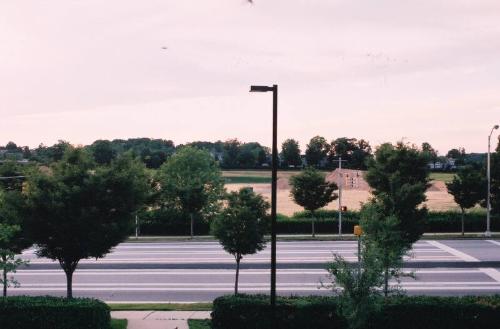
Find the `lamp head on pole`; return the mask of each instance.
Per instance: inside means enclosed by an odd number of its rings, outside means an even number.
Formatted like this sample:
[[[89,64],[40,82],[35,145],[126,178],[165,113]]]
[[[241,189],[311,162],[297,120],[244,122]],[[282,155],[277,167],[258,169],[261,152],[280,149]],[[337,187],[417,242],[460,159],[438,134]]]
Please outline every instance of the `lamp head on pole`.
[[[499,128],[499,125],[496,125],[492,128],[497,129]]]
[[[252,85],[250,89],[250,92],[263,92],[274,91],[274,87],[266,86],[258,86]]]

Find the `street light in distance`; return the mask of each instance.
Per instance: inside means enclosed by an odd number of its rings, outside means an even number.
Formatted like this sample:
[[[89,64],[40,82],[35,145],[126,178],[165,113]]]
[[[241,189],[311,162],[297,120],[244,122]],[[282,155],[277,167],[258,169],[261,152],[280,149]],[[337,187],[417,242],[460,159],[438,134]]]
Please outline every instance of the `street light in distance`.
[[[490,163],[490,156],[491,138],[493,131],[499,128],[499,125],[494,125],[488,137],[488,143],[487,164],[487,228],[485,234],[486,238],[491,236],[490,224],[491,222],[490,218],[491,198],[491,184]]]

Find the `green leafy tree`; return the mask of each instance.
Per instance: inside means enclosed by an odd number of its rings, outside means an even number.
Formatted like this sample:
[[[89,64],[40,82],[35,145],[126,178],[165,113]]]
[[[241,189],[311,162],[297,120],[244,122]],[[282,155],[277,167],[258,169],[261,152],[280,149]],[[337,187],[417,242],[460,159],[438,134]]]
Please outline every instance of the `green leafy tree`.
[[[113,146],[111,142],[107,140],[97,140],[91,144],[90,149],[95,160],[97,164],[109,164],[117,156],[116,152],[113,148]]]
[[[15,280],[8,277],[8,273],[15,272],[19,266],[28,263],[15,256],[31,245],[31,241],[27,238],[25,229],[24,198],[22,194],[18,191],[4,191],[0,190],[0,268],[2,275],[0,282],[3,286],[3,297],[7,296],[7,288],[12,285],[17,286],[20,284]]]
[[[322,165],[322,161],[326,160],[330,150],[330,145],[324,137],[318,136],[314,136],[307,145],[305,155],[308,166],[318,167]]]
[[[339,157],[346,161],[345,167],[350,168],[364,170],[366,169],[366,161],[371,155],[371,147],[369,143],[364,139],[358,140],[354,138],[341,137],[336,139],[332,141],[330,150],[329,157],[330,164],[335,165],[334,160]]]
[[[465,162],[466,157],[466,153],[464,148],[454,148],[450,150],[447,153],[446,157],[448,158],[455,159],[455,165],[463,165]]]
[[[302,164],[301,153],[299,145],[299,142],[293,139],[286,139],[282,144],[282,148],[281,157],[282,165],[286,168],[290,166],[300,167]]]
[[[48,172],[34,171],[29,177],[26,191],[29,214],[27,227],[34,242],[38,246],[37,255],[58,261],[67,276],[67,297],[72,298],[72,282],[73,274],[81,259],[104,257],[115,246],[128,236],[132,223],[133,215],[142,204],[147,192],[148,186],[143,164],[127,156],[122,156],[111,162],[110,166],[97,166],[90,155],[82,149],[67,149],[61,161],[53,164]]]
[[[20,167],[13,161],[6,161],[0,164],[0,189],[7,190],[15,190],[19,191],[22,189],[22,185],[23,179],[19,176],[23,175]]]
[[[485,198],[485,189],[486,183],[483,176],[480,171],[468,166],[461,168],[453,178],[452,182],[446,183],[448,191],[454,197],[454,201],[458,204],[461,210],[461,229],[462,235],[464,235],[465,229],[465,210],[473,207]]]
[[[223,155],[222,166],[225,168],[238,168],[239,166],[238,157],[240,150],[241,142],[236,139],[232,139],[225,141],[223,144]]]
[[[362,242],[359,257],[359,262],[356,267],[346,261],[342,256],[334,255],[334,261],[327,265],[327,269],[332,280],[331,286],[336,293],[340,295],[340,307],[337,312],[347,320],[347,324],[350,329],[364,329],[369,321],[371,316],[380,309],[381,305],[380,293],[379,289],[383,283],[382,275],[383,271],[383,267],[376,249],[369,244]]]
[[[384,292],[388,294],[388,278],[399,271],[390,268],[397,268],[403,256],[422,235],[424,222],[427,214],[427,208],[421,205],[426,199],[425,192],[428,186],[427,155],[412,146],[400,142],[395,145],[387,143],[382,145],[376,150],[374,158],[368,160],[368,169],[365,178],[372,189],[374,197],[368,204],[364,206],[362,212],[365,218],[362,224],[368,240],[383,254],[385,273],[385,285]]]
[[[491,169],[490,167],[491,173],[491,206],[493,214],[500,214],[500,137],[499,142],[497,147],[496,152],[491,154]]]
[[[337,185],[335,183],[326,181],[324,174],[312,167],[308,167],[299,174],[295,175],[290,178],[291,188],[291,197],[293,198],[294,202],[301,206],[306,210],[311,212],[312,216],[312,236],[315,237],[315,211],[325,206],[338,197],[338,196],[334,191],[338,189]]]
[[[428,162],[432,162],[433,163],[437,161],[438,157],[438,153],[428,142],[424,142],[423,144],[422,142],[422,153],[426,158]]]
[[[208,151],[187,146],[181,149],[173,156],[160,168],[159,177],[159,183],[160,189],[158,201],[161,207],[174,207],[181,210],[185,213],[189,214],[191,226],[190,227],[191,238],[194,236],[194,218],[204,213],[208,217],[213,216],[219,208],[224,189],[224,183],[220,169],[217,163]]]
[[[238,294],[238,287],[240,263],[244,255],[253,254],[261,250],[265,247],[265,241],[264,236],[267,226],[267,211],[270,206],[261,196],[256,194],[251,190],[247,188],[243,188],[236,192],[231,192],[228,196],[228,205],[216,219],[212,224],[211,230],[213,235],[218,239],[224,250],[233,256],[236,262],[235,290],[235,294]]]

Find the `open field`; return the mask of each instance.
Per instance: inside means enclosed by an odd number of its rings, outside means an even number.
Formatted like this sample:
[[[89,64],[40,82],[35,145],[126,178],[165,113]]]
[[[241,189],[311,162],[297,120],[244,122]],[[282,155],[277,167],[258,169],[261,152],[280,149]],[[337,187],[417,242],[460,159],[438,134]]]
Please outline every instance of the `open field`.
[[[227,179],[226,188],[230,191],[234,191],[244,187],[252,187],[256,193],[261,194],[269,200],[271,196],[271,187],[270,183],[271,171],[245,170],[235,170],[233,171],[223,171],[223,176]],[[431,179],[433,179],[431,188],[427,191],[427,200],[426,204],[430,210],[436,211],[453,210],[458,210],[458,206],[454,201],[452,196],[447,192],[445,182],[451,181],[453,174],[449,173],[431,173]],[[278,202],[278,212],[287,215],[291,215],[295,212],[304,210],[290,199],[290,189],[287,183],[288,179],[293,175],[297,174],[300,171],[278,171],[278,190],[277,194]],[[346,206],[351,210],[355,210],[359,209],[362,203],[367,201],[371,195],[369,191],[364,190],[346,189],[342,195],[342,204]],[[338,209],[338,201],[334,201],[325,208],[327,209]],[[269,181],[261,181],[266,179]]]

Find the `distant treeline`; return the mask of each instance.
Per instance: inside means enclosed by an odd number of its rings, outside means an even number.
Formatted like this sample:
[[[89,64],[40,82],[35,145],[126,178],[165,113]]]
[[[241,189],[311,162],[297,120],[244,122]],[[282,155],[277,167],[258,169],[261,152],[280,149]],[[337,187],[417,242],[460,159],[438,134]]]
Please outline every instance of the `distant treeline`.
[[[98,163],[108,163],[118,155],[128,152],[141,159],[148,168],[154,169],[158,168],[178,149],[187,145],[209,151],[219,163],[223,169],[259,169],[268,168],[271,164],[271,149],[256,142],[242,142],[237,139],[213,142],[203,141],[197,141],[186,144],[175,145],[172,140],[144,138],[128,138],[130,139],[97,140],[91,144],[82,147],[89,149]],[[281,169],[300,168],[309,165],[324,169],[333,169],[337,167],[339,158],[343,159],[342,167],[361,170],[366,169],[366,159],[372,157],[372,148],[368,141],[361,139],[342,137],[329,141],[325,138],[320,136],[312,137],[303,152],[300,148],[299,143],[296,139],[287,139],[282,143],[279,158]],[[0,146],[0,160],[33,161],[46,164],[60,160],[64,152],[70,144],[65,141],[61,140],[52,146],[40,144],[37,148],[31,149],[26,146],[18,146],[13,142],[9,142],[4,146]],[[456,166],[470,164],[479,167],[484,163],[485,155],[474,153],[467,154],[463,148],[454,148],[448,151],[446,156],[440,156],[429,143],[423,143],[421,149],[428,155],[430,163],[438,162],[447,163],[447,159],[454,159]]]

